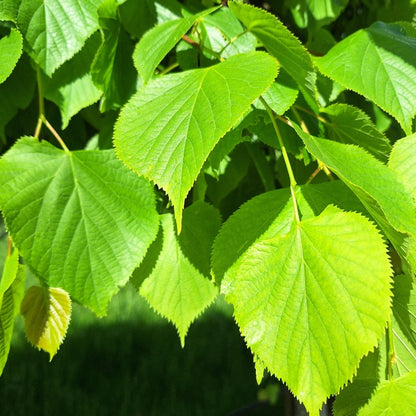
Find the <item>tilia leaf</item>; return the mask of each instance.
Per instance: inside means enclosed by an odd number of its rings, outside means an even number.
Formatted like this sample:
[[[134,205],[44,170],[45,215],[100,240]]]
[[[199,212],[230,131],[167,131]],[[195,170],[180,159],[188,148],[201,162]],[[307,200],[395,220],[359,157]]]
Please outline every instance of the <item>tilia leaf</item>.
[[[330,205],[321,215],[297,223],[293,219],[290,230],[282,227],[282,232],[262,236],[242,255],[226,273],[222,285],[222,291],[234,308],[236,321],[250,348],[273,374],[282,379],[312,415],[316,415],[327,397],[336,393],[354,374],[362,356],[375,347],[383,335],[386,322],[390,313],[390,281],[391,269],[384,242],[375,225],[359,214],[344,212]]]
[[[172,214],[166,214],[161,217],[161,223],[163,231],[163,243],[161,251],[155,266],[150,276],[144,280],[140,289],[140,293],[158,313],[170,320],[177,328],[183,347],[186,334],[191,323],[208,306],[212,303],[218,292],[214,284],[197,269],[185,255],[177,235]],[[199,218],[199,222],[204,222],[204,218]]]
[[[18,15],[18,24],[29,46],[31,55],[47,75],[51,76],[55,70],[82,48],[87,38],[98,29],[98,18],[97,9],[103,0],[22,0]]]
[[[410,136],[399,140],[395,143],[389,159],[389,165],[399,176],[408,188],[416,201],[416,133]]]
[[[398,24],[389,24],[378,22],[366,29],[359,30],[337,44],[323,57],[316,61],[318,67],[321,72],[345,87],[357,92],[374,102],[397,119],[406,133],[410,134],[412,130],[412,120],[416,113],[414,98],[416,94],[416,38],[407,34],[406,26]]]
[[[21,305],[21,312],[25,321],[25,330],[28,340],[36,347],[49,353],[51,361],[58,350],[63,341],[68,328],[71,315],[71,301],[69,295],[63,289],[46,287],[32,286],[27,291]]]
[[[374,393],[368,404],[361,409],[356,416],[371,416],[375,415],[380,416],[395,416],[399,415],[404,416],[412,416],[416,414],[416,370],[396,379],[384,382]]]
[[[7,36],[0,39],[0,54],[1,58],[0,63],[0,83],[4,82],[9,76],[12,72],[18,61],[22,52],[23,44],[23,39],[21,33],[15,29],[11,29],[10,34]]]
[[[121,285],[126,283],[131,273],[142,259],[148,247],[157,234],[158,221],[153,190],[149,183],[126,168],[116,157],[112,150],[63,152],[46,142],[42,142],[30,137],[23,137],[0,160],[0,205],[9,231],[24,260],[37,275],[51,286],[61,287],[70,293],[71,297],[94,310],[99,315],[105,314],[108,301]]]
[[[165,56],[176,44],[186,32],[190,29],[197,19],[212,12],[218,8],[211,8],[195,15],[191,15],[178,19],[166,22],[156,26],[145,33],[138,43],[134,52],[133,57],[134,62],[137,69],[144,82],[147,83],[152,76],[155,69]]]
[[[114,141],[118,157],[136,172],[152,180],[167,192],[175,208],[175,215],[179,232],[184,201],[208,155],[222,136],[233,126],[244,113],[252,102],[267,89],[277,74],[277,61],[265,52],[252,52],[254,53],[236,55],[223,62],[208,68],[192,70],[159,78],[137,92],[123,109],[115,128]]]
[[[19,311],[21,301],[23,297],[24,289],[25,273],[24,266],[19,264],[19,255],[16,249],[11,255],[7,257],[5,263],[0,283],[0,376],[2,373],[9,353],[13,331],[15,317]]]
[[[264,46],[272,55],[276,57],[281,65],[298,84],[308,103],[313,109],[317,111],[317,103],[316,76],[310,55],[295,36],[273,15],[263,10],[247,4],[239,3],[230,1],[228,4],[230,9],[245,26],[252,33],[262,42]]]
[[[302,131],[298,125],[292,124],[306,145],[307,149],[318,159],[338,175],[341,180],[353,191],[392,243],[404,262],[405,271],[411,270],[416,271],[416,204],[397,174],[358,146],[339,143],[315,137]]]

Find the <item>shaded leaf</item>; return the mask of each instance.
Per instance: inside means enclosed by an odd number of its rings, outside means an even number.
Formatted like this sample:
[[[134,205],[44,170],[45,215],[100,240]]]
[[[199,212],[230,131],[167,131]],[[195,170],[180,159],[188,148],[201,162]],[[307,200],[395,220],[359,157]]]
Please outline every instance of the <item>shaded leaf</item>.
[[[175,208],[175,217],[180,231],[181,218],[184,201],[208,155],[222,136],[234,125],[258,96],[266,90],[276,76],[277,68],[276,60],[264,52],[255,52],[248,54],[236,55],[223,62],[208,68],[193,70],[161,77],[138,91],[123,109],[115,127],[114,142],[118,156],[134,171],[152,180],[167,192]],[[258,77],[259,70],[264,76]]]
[[[153,191],[151,185],[126,168],[116,157],[112,150],[63,152],[46,142],[38,142],[35,138],[23,137],[0,160],[0,205],[9,231],[24,260],[36,274],[51,286],[62,287],[77,301],[91,308],[99,315],[105,314],[108,301],[121,285],[125,284],[134,269],[142,259],[148,247],[156,236],[158,220]]]
[[[217,295],[217,289],[211,282],[198,271],[184,254],[179,243],[174,224],[173,215],[166,214],[161,217],[161,222],[163,229],[163,244],[162,249],[152,273],[141,285],[140,293],[158,313],[165,317],[175,325],[178,331],[182,346],[184,346],[185,337],[189,327],[195,318],[201,314],[214,300]]]
[[[249,346],[272,373],[283,380],[311,414],[317,414],[326,398],[335,393],[354,375],[362,356],[376,346],[383,333],[390,311],[390,283],[391,269],[384,242],[376,227],[367,219],[359,214],[343,212],[330,205],[320,216],[296,223],[292,220],[290,230],[286,227],[278,233],[262,235],[227,271],[221,287],[228,301],[233,304],[237,323]],[[371,259],[367,253],[372,253]]]
[[[79,52],[69,61],[64,64],[55,72],[51,78],[43,74],[42,79],[43,92],[44,97],[54,102],[60,108],[62,120],[62,129],[66,128],[71,118],[82,109],[96,102],[101,97],[102,93],[95,85],[90,74],[90,69],[93,58],[99,44],[99,40],[98,36],[93,36],[87,42],[80,52]]]
[[[352,106],[344,104],[335,104],[320,110],[329,116],[330,121],[327,125],[329,137],[342,143],[349,143],[358,145],[365,149],[383,162],[387,161],[392,148],[387,137],[379,131],[366,114],[361,110]]]
[[[366,29],[360,30],[340,42],[335,46],[323,57],[315,62],[322,73],[346,87],[355,91],[373,101],[383,109],[396,118],[406,133],[410,134],[412,130],[412,120],[416,113],[414,98],[416,94],[416,38],[407,33],[406,25],[394,24],[387,24],[378,22]]]
[[[68,328],[71,315],[71,300],[67,292],[60,288],[32,286],[27,291],[21,305],[21,312],[25,321],[25,332],[28,339],[34,346],[48,352],[51,360],[58,350],[64,339]]]

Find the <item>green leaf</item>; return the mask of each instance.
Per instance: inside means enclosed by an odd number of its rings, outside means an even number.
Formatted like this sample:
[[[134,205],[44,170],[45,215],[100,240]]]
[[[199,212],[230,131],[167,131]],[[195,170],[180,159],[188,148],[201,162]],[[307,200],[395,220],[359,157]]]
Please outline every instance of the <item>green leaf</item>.
[[[293,123],[295,129],[306,145],[308,150],[318,159],[334,172],[356,195],[390,240],[404,261],[407,268],[416,271],[416,208],[415,203],[400,180],[397,174],[358,146],[339,143],[315,137],[304,132],[297,125]]]
[[[328,116],[330,123],[326,124],[329,133],[329,137],[342,143],[349,143],[358,145],[365,149],[383,162],[387,161],[392,148],[387,137],[378,130],[367,115],[361,110],[352,106],[344,104],[335,104],[320,110]]]
[[[218,210],[212,206],[202,201],[197,201],[185,209],[183,218],[182,231],[178,238],[181,249],[183,253],[200,273],[206,276],[210,276],[210,260],[212,247],[214,239],[218,232],[221,224],[221,217]]]
[[[175,325],[178,331],[182,347],[189,327],[195,318],[203,312],[214,300],[217,295],[217,289],[207,278],[203,276],[184,254],[176,234],[173,216],[170,214],[166,214],[161,217],[161,222],[163,229],[163,244],[162,249],[152,273],[143,283],[140,289],[140,293],[159,314],[165,317]]]
[[[36,347],[49,353],[51,361],[58,350],[64,339],[68,328],[71,315],[71,300],[67,292],[60,288],[32,286],[27,291],[23,299],[21,306],[21,312],[25,321],[25,330],[28,340]]]
[[[212,272],[218,284],[220,283],[225,273],[250,246],[262,235],[275,224],[276,230],[280,232],[280,227],[287,226],[282,222],[276,220],[287,206],[290,197],[290,193],[288,189],[280,189],[258,195],[244,204],[228,218],[222,227],[215,240],[212,253]]]
[[[108,301],[121,285],[125,284],[134,269],[143,258],[148,247],[157,234],[158,215],[155,209],[154,195],[150,184],[126,168],[116,157],[112,150],[63,152],[46,142],[38,142],[35,138],[23,137],[0,160],[0,205],[9,231],[24,260],[34,272],[51,286],[61,287],[70,293],[73,299],[89,307],[100,315],[105,314]]]
[[[75,0],[22,0],[18,15],[18,24],[29,46],[29,53],[49,77],[54,71],[81,49],[85,42],[98,28],[98,20],[97,9],[103,0],[85,0],[81,1]]]
[[[44,97],[54,102],[60,108],[62,119],[62,129],[66,128],[71,118],[82,109],[96,102],[101,97],[102,93],[95,85],[90,74],[90,69],[93,58],[99,44],[99,36],[93,36],[87,42],[80,52],[77,53],[72,59],[61,66],[54,74],[51,79],[42,73],[42,84]]]
[[[247,53],[255,50],[257,41],[255,37],[249,31],[243,34],[244,30],[240,22],[230,10],[229,8],[223,7],[215,13],[203,17],[199,23],[198,28],[202,33],[202,41],[204,46],[221,54],[221,58],[228,58],[236,54],[243,53]]]
[[[25,273],[24,266],[18,263],[18,251],[15,249],[11,256],[6,258],[2,276],[0,283],[0,375],[1,375],[7,360],[10,348],[14,324],[14,319],[19,310],[21,301],[23,297],[24,289]]]
[[[233,2],[228,3],[230,9],[245,26],[252,33],[262,42],[265,47],[272,55],[276,57],[281,65],[298,84],[308,103],[313,109],[317,111],[316,76],[310,56],[297,38],[274,16],[263,10],[246,4]]]
[[[249,54],[236,55],[223,62],[208,68],[193,70],[161,77],[137,92],[121,112],[119,119],[115,127],[114,141],[117,154],[131,169],[152,180],[167,192],[175,208],[175,216],[179,231],[184,201],[208,155],[222,136],[232,127],[245,112],[253,101],[266,90],[276,76],[277,70],[277,61],[264,52],[254,52]],[[258,72],[262,72],[262,77],[258,77]]]
[[[389,159],[389,167],[395,171],[406,185],[416,201],[416,134],[399,140],[395,143]]]
[[[272,373],[283,380],[311,414],[316,415],[327,397],[336,393],[354,374],[362,356],[371,350],[382,336],[390,311],[390,283],[391,269],[384,242],[376,227],[367,219],[359,214],[344,212],[330,205],[320,216],[296,223],[293,219],[290,230],[285,229],[272,235],[265,234],[251,246],[227,272],[222,283],[222,291],[229,302],[233,304],[237,323],[249,346]]]
[[[384,382],[376,391],[367,405],[360,410],[357,416],[371,416],[375,415],[380,416],[395,416],[399,415],[404,416],[413,416],[416,412],[416,370],[400,378]]]
[[[346,87],[373,101],[378,105],[397,119],[406,133],[410,134],[412,130],[412,120],[416,113],[416,108],[414,104],[414,98],[416,94],[416,38],[407,33],[406,26],[398,24],[387,24],[378,22],[366,29],[357,31],[336,45],[323,57],[315,62],[322,73]]]
[[[15,67],[21,55],[23,46],[23,38],[20,32],[16,29],[11,29],[9,35],[0,39],[0,54],[1,58],[0,63],[0,83],[4,82],[10,75]]]
[[[134,47],[129,37],[122,28],[117,18],[117,9],[114,2],[110,2],[114,7],[101,11],[100,24],[103,34],[102,44],[98,50],[91,67],[91,73],[92,79],[97,88],[104,92],[103,98],[100,105],[100,110],[104,112],[112,109],[116,109],[125,103],[135,89],[137,76],[131,57]]]
[[[298,90],[295,83],[289,76],[286,71],[281,70],[276,80],[270,87],[262,96],[265,101],[274,112],[279,115],[283,115],[294,103],[298,95]],[[256,101],[256,107],[260,108],[264,108],[260,101]]]
[[[178,43],[181,38],[193,25],[199,18],[217,9],[218,8],[211,8],[195,15],[191,15],[161,24],[156,26],[144,34],[137,45],[133,55],[133,59],[136,67],[145,84],[151,79],[155,69],[169,51]]]
[[[0,20],[2,20],[16,22],[17,18],[17,15],[20,3],[20,0],[2,0],[0,4]]]
[[[29,105],[34,95],[35,87],[35,75],[31,67],[29,58],[25,55],[23,55],[17,64],[17,65],[13,72],[10,76],[4,83],[0,84],[0,139],[5,139],[5,127],[9,121],[13,119],[19,109],[24,109]]]
[[[352,383],[349,383],[337,396],[333,405],[333,412],[334,416],[356,416],[359,409],[361,407],[367,403],[380,382],[380,373],[379,369],[380,363],[380,352],[378,348],[375,351],[370,353],[362,359],[356,375]]]

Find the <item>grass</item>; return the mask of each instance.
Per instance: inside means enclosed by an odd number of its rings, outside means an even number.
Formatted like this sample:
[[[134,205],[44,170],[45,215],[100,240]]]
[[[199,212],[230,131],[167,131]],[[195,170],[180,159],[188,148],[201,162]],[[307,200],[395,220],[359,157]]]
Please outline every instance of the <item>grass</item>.
[[[179,338],[173,326],[156,315],[138,295],[129,284],[111,302],[108,316],[100,320],[84,308],[74,305],[72,321],[65,342],[50,364],[48,355],[33,348],[25,340],[22,321],[18,319],[8,362],[0,381],[0,415],[25,416],[71,415],[170,416],[218,416],[239,415],[244,416],[284,414],[279,406],[272,406],[258,401],[259,388],[256,383],[252,358],[245,345],[231,316],[230,310],[223,301],[217,302],[196,322],[191,326],[184,350],[180,346]],[[271,382],[277,390],[277,382]]]

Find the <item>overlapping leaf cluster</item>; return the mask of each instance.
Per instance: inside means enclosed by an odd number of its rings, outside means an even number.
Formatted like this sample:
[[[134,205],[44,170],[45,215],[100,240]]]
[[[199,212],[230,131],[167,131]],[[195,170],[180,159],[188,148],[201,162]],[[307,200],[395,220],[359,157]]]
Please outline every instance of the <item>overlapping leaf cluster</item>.
[[[130,281],[155,311],[176,325],[182,346],[191,323],[222,293],[234,309],[235,320],[253,356],[259,380],[266,370],[284,382],[312,416],[316,416],[328,397],[335,394],[334,415],[413,415],[415,407],[416,343],[414,335],[416,252],[416,39],[414,2],[401,0],[401,11],[393,7],[389,16],[381,1],[376,15],[361,26],[334,24],[355,12],[356,2],[287,0],[273,10],[291,21],[302,41],[274,14],[239,1],[230,1],[228,7],[196,1],[147,0],[142,3],[131,0],[4,0],[0,5],[0,207],[10,240],[0,285],[0,369],[6,364],[16,313],[25,316],[28,341],[54,355],[64,338],[71,314],[71,299],[102,315],[119,287]],[[24,263],[41,283],[24,292]]]

